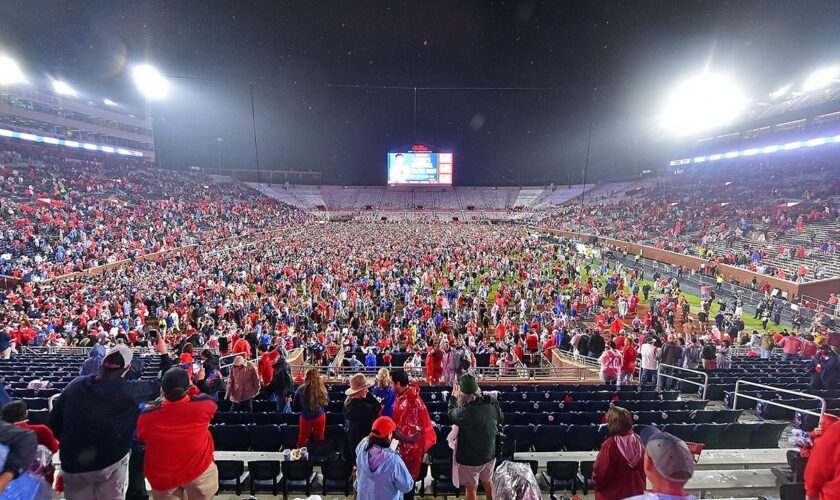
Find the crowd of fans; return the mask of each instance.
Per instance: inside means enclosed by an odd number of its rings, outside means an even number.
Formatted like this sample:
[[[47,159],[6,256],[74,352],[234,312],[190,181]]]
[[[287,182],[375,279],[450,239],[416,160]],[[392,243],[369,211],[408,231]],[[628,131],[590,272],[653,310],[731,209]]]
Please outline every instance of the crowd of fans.
[[[262,392],[277,402],[277,411],[300,413],[299,447],[324,436],[326,392],[318,369],[294,380],[284,357],[291,349],[302,348],[309,366],[327,366],[341,353],[350,369],[378,377],[369,389],[364,375],[355,378],[347,395],[348,440],[344,457],[367,464],[368,475],[359,473],[359,488],[379,489],[378,472],[394,475],[393,487],[402,492],[418,477],[421,457],[435,440],[416,382],[453,386],[450,413],[463,429],[455,448],[468,494],[474,496],[480,482],[488,492],[493,468],[486,435],[501,422],[497,404],[477,388],[484,368],[505,375],[540,364],[552,347],[599,360],[604,382],[626,384],[651,382],[659,364],[709,369],[727,368],[737,344],[766,357],[778,345],[788,358],[808,359],[814,388],[838,388],[840,368],[833,346],[840,345],[822,313],[808,324],[782,325],[771,296],[754,317],[763,319],[763,330],[746,331],[742,299],[722,300],[711,287],[700,290],[700,307],[692,307],[680,287],[680,277],[654,273],[564,241],[539,236],[519,225],[310,223],[304,214],[232,184],[218,185],[200,176],[146,170],[130,165],[57,158],[5,145],[0,196],[3,272],[24,278],[20,288],[0,291],[0,356],[7,358],[25,346],[92,347],[81,374],[54,402],[49,429],[31,429],[51,452],[60,452],[67,498],[118,498],[127,492],[133,434],[146,444],[145,473],[156,496],[206,497],[217,482],[208,427],[220,397],[232,401],[232,411],[251,411],[251,401]],[[688,183],[673,190],[654,189],[625,197],[588,206],[582,224],[613,236],[689,251],[753,231],[804,231],[799,222],[836,220],[837,206],[817,203],[836,194],[837,184],[803,182],[795,187],[807,201],[765,213],[737,187],[715,186],[720,201],[710,204],[710,188]],[[613,414],[615,446],[619,448],[636,485],[641,474],[673,480],[629,434],[620,414]],[[134,346],[157,351],[162,379],[127,380]],[[190,251],[165,254],[159,260],[139,259],[99,274],[46,281],[70,272],[192,244]],[[562,227],[581,218],[571,207],[550,219]],[[650,437],[670,452],[678,443],[660,436]],[[220,365],[218,356],[235,355],[229,374]],[[26,408],[12,407],[9,419],[18,424]],[[388,452],[392,436],[400,442],[396,453]]]
[[[536,222],[555,228],[613,238],[710,259],[763,274],[797,282],[834,277],[840,273],[840,202],[840,184],[836,162],[831,158],[823,160],[746,165],[725,172],[709,171],[698,168],[680,171],[679,175],[661,177],[643,182],[628,190],[590,198],[583,204],[577,199],[557,209],[536,216]]]

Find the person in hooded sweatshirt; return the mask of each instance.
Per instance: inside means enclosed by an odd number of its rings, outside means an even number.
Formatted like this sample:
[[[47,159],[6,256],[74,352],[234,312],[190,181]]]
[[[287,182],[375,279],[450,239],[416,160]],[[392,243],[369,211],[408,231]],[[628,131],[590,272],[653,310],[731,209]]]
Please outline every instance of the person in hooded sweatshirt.
[[[96,375],[98,373],[106,353],[105,347],[98,343],[90,350],[89,357],[84,363],[80,371],[80,376]]]
[[[389,417],[379,417],[373,424],[370,435],[362,440],[356,448],[357,478],[355,484],[357,498],[367,500],[401,500],[406,492],[413,491],[414,479],[399,454],[390,448],[393,433],[396,429],[396,423]]]
[[[621,499],[643,493],[646,485],[646,478],[644,470],[644,459],[645,449],[638,435],[632,431],[633,420],[630,412],[624,408],[612,406],[607,413],[607,424],[609,436],[602,445],[594,463],[592,478],[594,485],[596,500],[604,500]]]

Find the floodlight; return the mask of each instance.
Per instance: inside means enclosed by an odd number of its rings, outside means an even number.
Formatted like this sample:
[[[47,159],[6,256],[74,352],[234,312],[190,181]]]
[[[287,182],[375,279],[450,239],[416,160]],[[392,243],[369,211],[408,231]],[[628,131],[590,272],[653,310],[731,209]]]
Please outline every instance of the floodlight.
[[[0,85],[7,85],[27,82],[18,64],[12,59],[7,56],[0,56]]]
[[[708,130],[729,124],[740,114],[747,104],[747,100],[737,85],[731,80],[724,76],[705,73],[682,82],[672,91],[666,101],[665,110],[662,116],[662,125],[678,134],[686,134]]]
[[[778,145],[769,145],[771,146],[766,146],[761,149],[762,153],[772,153],[776,152],[780,150],[780,146]]]
[[[791,142],[784,145],[784,150],[793,150],[801,148],[803,142],[799,141],[793,141],[795,142]]]
[[[807,92],[824,89],[833,83],[840,75],[840,67],[836,66],[831,66],[814,71],[806,80],[803,85],[803,91]]]
[[[142,94],[148,99],[155,100],[164,98],[168,93],[170,85],[168,81],[160,74],[158,70],[151,66],[146,64],[137,66],[133,70],[133,76],[135,83]]]
[[[743,156],[751,156],[757,154],[759,150],[756,148],[749,148],[751,149],[744,150],[742,153]]]
[[[821,138],[817,138],[809,140],[804,144],[808,147],[810,147],[817,146],[826,144],[828,142],[828,138],[823,137]]]
[[[704,156],[698,156],[700,157],[695,157],[693,160],[694,163],[701,163],[706,161],[706,157]]]
[[[75,97],[77,96],[77,92],[67,83],[63,81],[57,80],[53,80],[52,83],[53,89],[56,94],[63,95],[67,95]]]
[[[117,103],[107,98],[106,97],[103,101],[104,104],[108,106],[117,106]]]
[[[711,161],[715,161],[719,160],[724,156],[721,154],[714,154],[709,156],[709,160]]]
[[[724,158],[728,159],[735,158],[739,156],[740,156],[740,152],[736,151],[732,151],[734,152],[729,152],[724,155]]]

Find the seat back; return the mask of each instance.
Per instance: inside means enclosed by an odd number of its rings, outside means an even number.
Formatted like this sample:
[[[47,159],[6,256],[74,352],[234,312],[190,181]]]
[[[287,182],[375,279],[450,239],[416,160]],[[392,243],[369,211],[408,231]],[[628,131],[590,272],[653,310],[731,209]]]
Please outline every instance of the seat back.
[[[288,481],[308,481],[313,471],[313,464],[307,460],[297,460],[295,461],[285,461],[281,462],[281,468],[284,478]]]
[[[553,480],[560,481],[568,481],[574,479],[579,469],[579,463],[576,461],[547,461],[546,468],[547,473]]]
[[[218,471],[219,480],[235,480],[242,476],[244,472],[245,465],[243,461],[233,460],[219,460],[215,461]]]
[[[258,481],[268,481],[275,480],[280,475],[281,469],[281,462],[274,460],[262,460],[258,461],[248,461],[248,467],[249,473],[252,479]]]

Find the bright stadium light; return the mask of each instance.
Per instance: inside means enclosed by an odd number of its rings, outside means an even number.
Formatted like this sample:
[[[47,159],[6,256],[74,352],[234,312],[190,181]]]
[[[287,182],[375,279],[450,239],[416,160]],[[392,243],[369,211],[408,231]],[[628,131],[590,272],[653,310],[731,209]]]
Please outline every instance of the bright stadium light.
[[[26,80],[18,64],[14,60],[7,56],[0,56],[0,85],[9,85],[19,83],[25,83]]]
[[[104,104],[108,106],[117,106],[117,103],[107,98],[106,97],[103,101]]]
[[[836,66],[831,66],[814,71],[805,81],[803,85],[803,91],[807,92],[824,89],[832,84],[840,75],[840,67]]]
[[[683,135],[708,130],[729,124],[739,115],[747,104],[747,100],[737,85],[731,80],[724,76],[705,73],[682,82],[669,94],[661,120],[663,126],[678,134]]]
[[[158,70],[151,66],[146,64],[136,66],[133,70],[133,76],[135,83],[140,91],[147,99],[156,100],[164,98],[168,93],[170,85],[168,81],[162,76]]]
[[[67,83],[63,81],[57,80],[52,80],[52,86],[55,93],[61,95],[67,95],[75,97],[77,96],[77,92]]]

